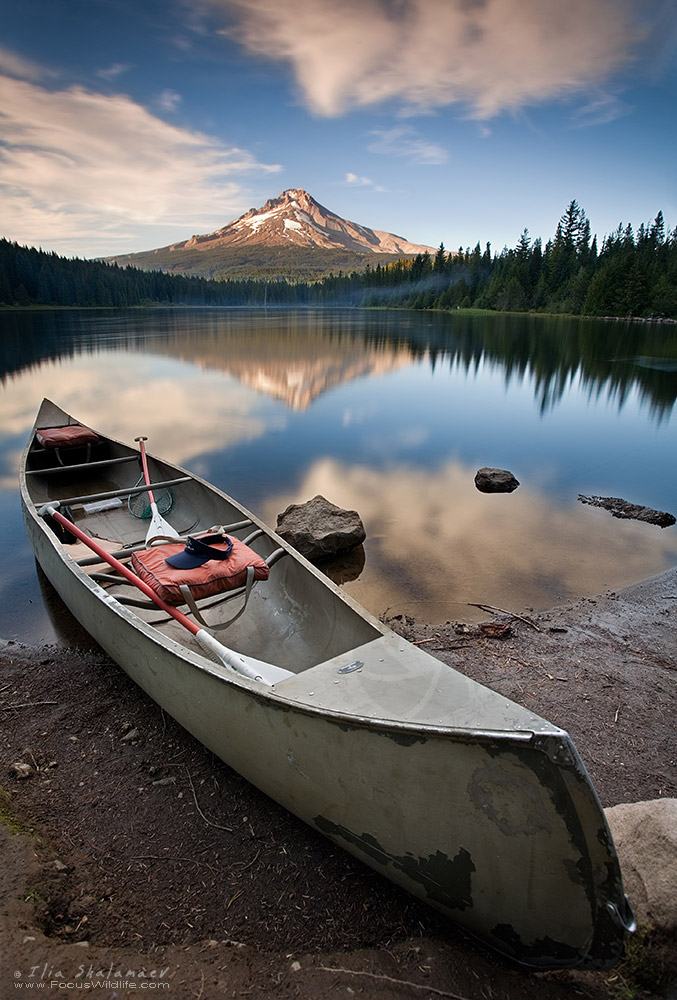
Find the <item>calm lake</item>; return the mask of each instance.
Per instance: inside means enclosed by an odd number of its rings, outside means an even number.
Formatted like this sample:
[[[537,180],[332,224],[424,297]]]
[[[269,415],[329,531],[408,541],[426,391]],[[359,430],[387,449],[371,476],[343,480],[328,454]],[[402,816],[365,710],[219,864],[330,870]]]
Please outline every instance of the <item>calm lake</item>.
[[[286,506],[321,494],[337,505],[358,510],[368,531],[364,551],[331,572],[354,598],[376,615],[404,613],[433,622],[486,620],[471,602],[487,604],[519,613],[614,589],[662,572],[677,563],[677,530],[612,517],[608,512],[579,502],[579,494],[615,497],[677,514],[677,327],[518,316],[369,311],[92,310],[88,311],[0,312],[0,424],[2,568],[0,580],[0,637],[32,643],[89,644],[38,571],[24,535],[17,484],[18,465],[40,401],[45,395],[90,426],[127,442],[146,434],[149,451],[201,474],[273,525]],[[485,495],[474,487],[475,472],[484,465],[511,470],[522,485],[513,494]]]

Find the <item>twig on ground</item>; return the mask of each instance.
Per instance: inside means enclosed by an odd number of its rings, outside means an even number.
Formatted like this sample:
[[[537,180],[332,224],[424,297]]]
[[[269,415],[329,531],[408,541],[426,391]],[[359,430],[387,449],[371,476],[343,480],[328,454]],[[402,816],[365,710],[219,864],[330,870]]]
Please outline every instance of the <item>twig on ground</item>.
[[[208,819],[202,811],[198,802],[194,785],[190,773],[187,767],[185,769],[193,796],[196,808],[199,814],[204,821],[208,825],[214,828],[228,832],[233,832],[233,828],[231,827],[220,825]]]
[[[240,867],[240,872],[239,870],[238,875],[240,874],[255,864],[259,857],[261,853],[260,847],[254,858],[250,862],[246,863],[235,864],[233,867]]]
[[[194,858],[174,856],[139,855],[122,858],[123,861],[150,861],[173,862],[188,863],[209,868],[209,866],[206,862],[200,861]]]
[[[377,980],[383,981],[435,994],[435,995],[450,998],[453,1000],[468,1000],[457,994],[437,989],[429,985],[419,984],[409,981],[397,979],[386,975],[372,973],[367,971],[346,969],[341,967],[329,967],[322,965],[316,967],[327,972],[347,974],[357,976],[362,976]]]
[[[473,606],[486,611],[499,613],[508,615],[523,622],[538,631],[541,631],[538,625],[530,619],[528,618],[507,610],[480,603],[468,602],[468,606]]]
[[[26,703],[18,703],[5,705],[1,706],[4,710],[29,708],[41,706],[53,706],[59,703],[55,701],[38,701],[40,702]]]

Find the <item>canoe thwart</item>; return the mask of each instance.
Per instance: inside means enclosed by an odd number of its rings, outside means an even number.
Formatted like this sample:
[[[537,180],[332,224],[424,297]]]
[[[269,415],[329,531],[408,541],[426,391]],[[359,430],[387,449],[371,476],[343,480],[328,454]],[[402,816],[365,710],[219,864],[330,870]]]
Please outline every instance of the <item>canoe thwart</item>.
[[[86,470],[96,470],[104,467],[137,461],[137,457],[132,455],[109,459],[75,464],[66,466],[61,465],[53,467],[26,470],[26,475],[47,475],[55,473],[63,474],[66,471],[70,472]]]
[[[50,501],[50,505],[55,508],[66,506],[71,506],[119,497],[127,497],[146,492],[150,489],[155,491],[193,481],[191,476],[185,476],[178,478],[156,483],[135,485],[121,489]]]

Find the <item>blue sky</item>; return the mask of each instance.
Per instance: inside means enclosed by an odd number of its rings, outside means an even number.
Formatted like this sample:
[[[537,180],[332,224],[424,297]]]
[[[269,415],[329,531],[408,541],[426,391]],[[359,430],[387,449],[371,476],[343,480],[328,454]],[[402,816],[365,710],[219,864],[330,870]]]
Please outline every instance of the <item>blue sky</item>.
[[[432,246],[515,246],[525,226],[532,238],[550,239],[568,203],[576,198],[600,239],[623,222],[637,227],[663,211],[668,229],[677,226],[677,8],[671,0],[87,0],[0,0],[0,236],[68,255],[87,257],[150,249],[216,229],[288,188],[302,188],[344,218]]]

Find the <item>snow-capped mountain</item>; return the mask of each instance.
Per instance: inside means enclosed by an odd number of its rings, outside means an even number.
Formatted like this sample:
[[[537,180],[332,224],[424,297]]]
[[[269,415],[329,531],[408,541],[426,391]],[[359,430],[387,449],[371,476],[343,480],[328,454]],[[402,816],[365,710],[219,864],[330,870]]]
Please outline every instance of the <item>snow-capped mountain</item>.
[[[210,234],[194,236],[187,240],[171,245],[168,250],[205,250],[220,247],[242,248],[253,245],[273,246],[293,246],[334,250],[341,249],[359,253],[412,254],[435,252],[434,248],[412,243],[403,238],[387,232],[376,230],[345,220],[321,205],[303,189],[288,189],[258,209],[253,208],[234,221]]]

